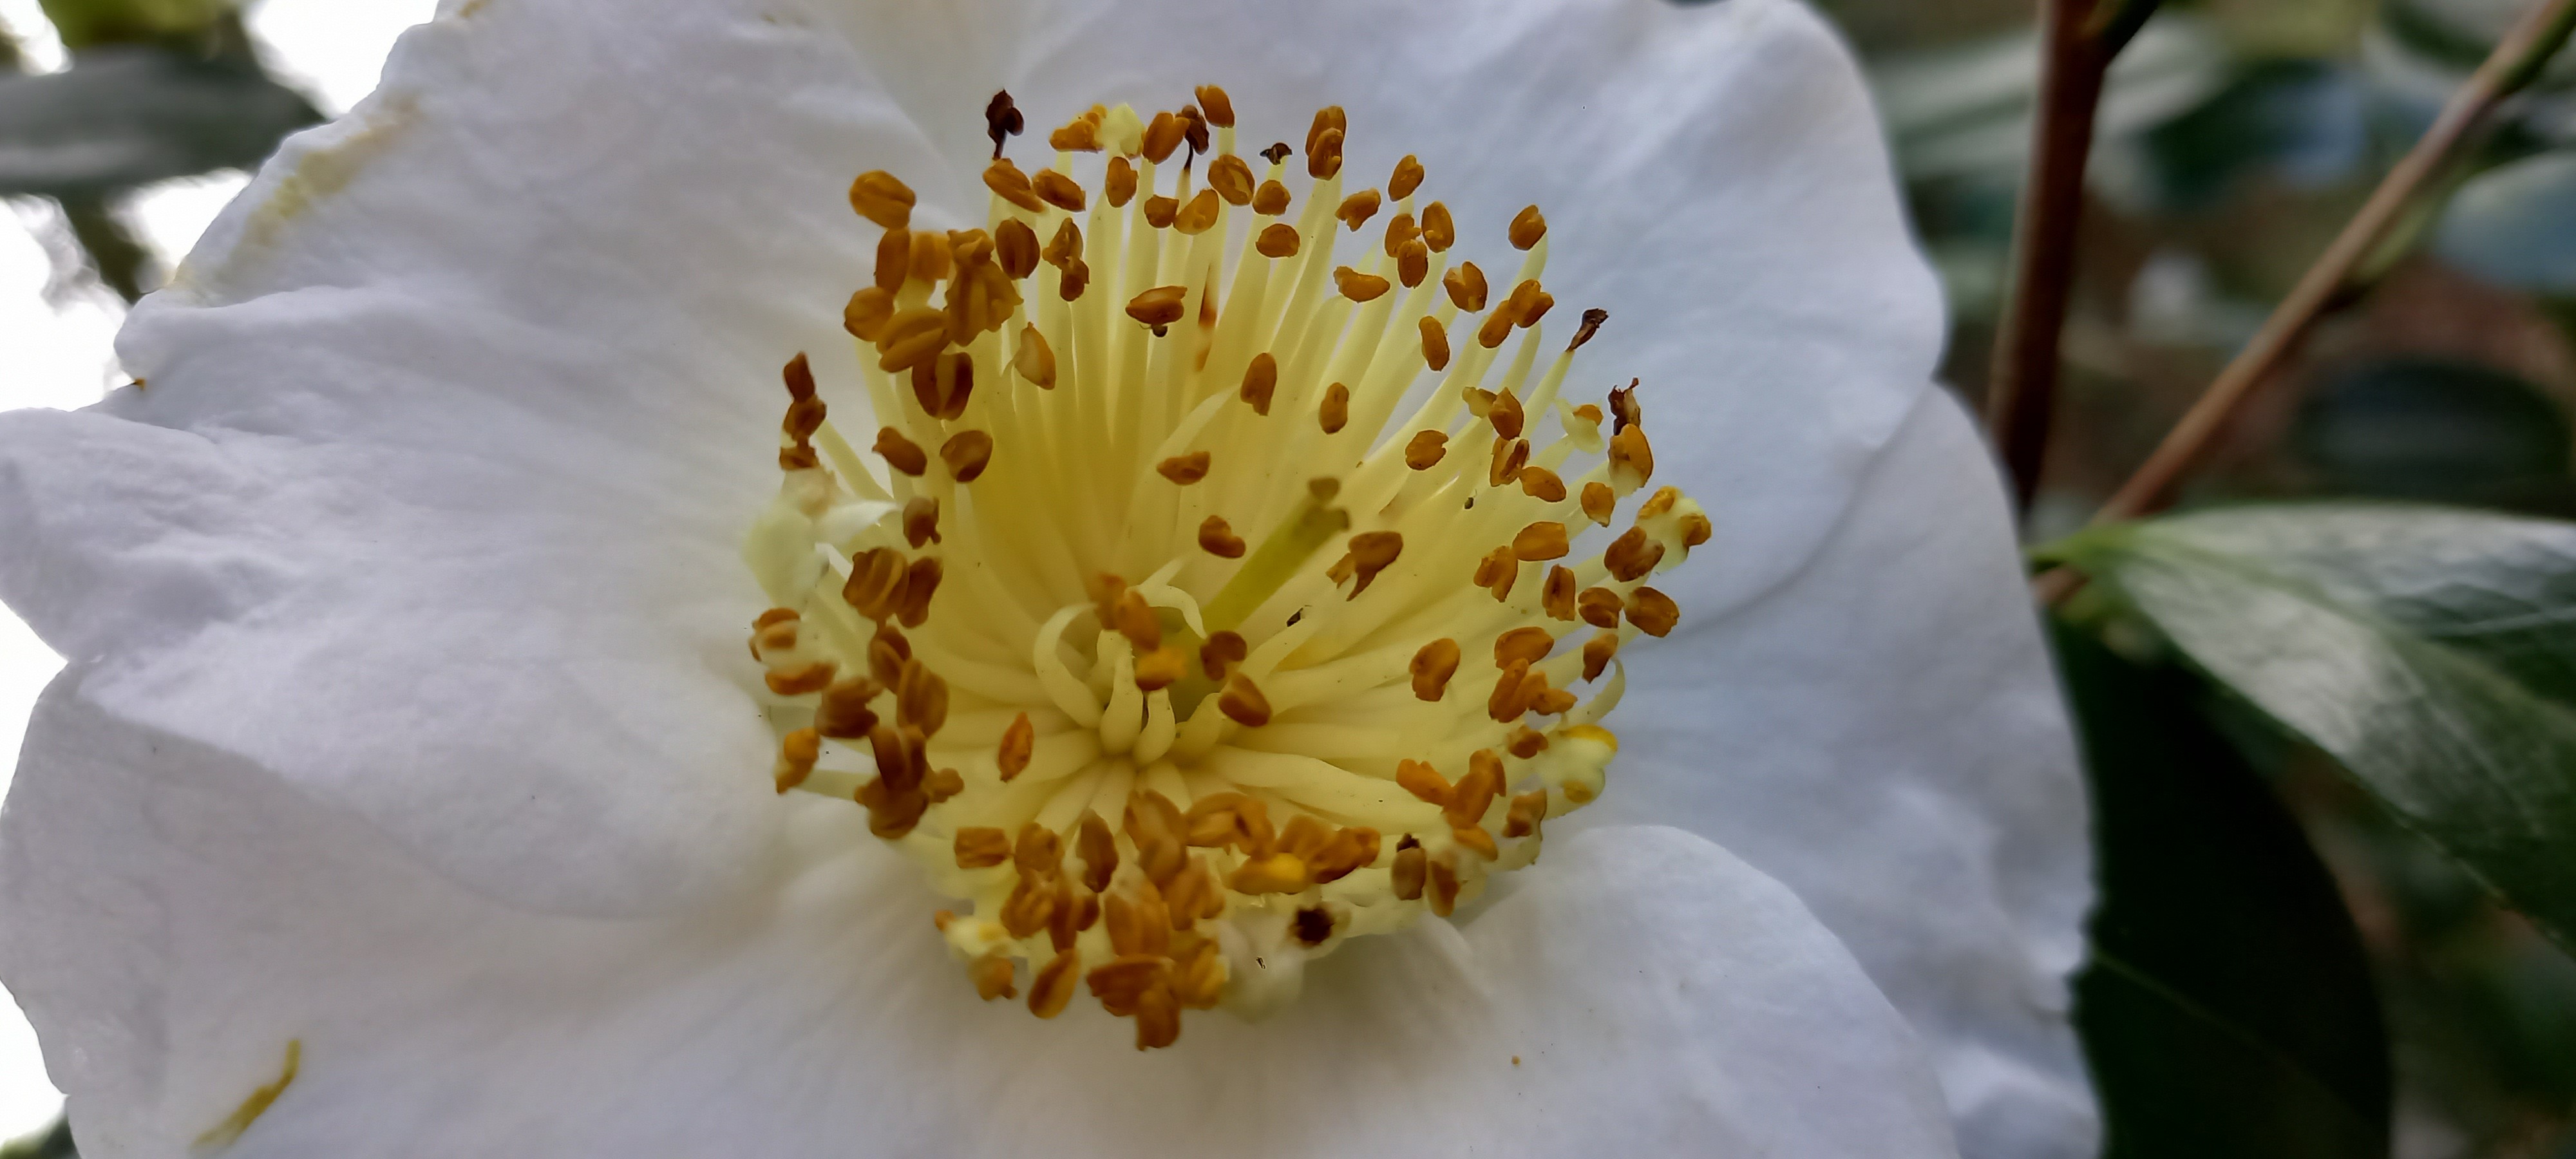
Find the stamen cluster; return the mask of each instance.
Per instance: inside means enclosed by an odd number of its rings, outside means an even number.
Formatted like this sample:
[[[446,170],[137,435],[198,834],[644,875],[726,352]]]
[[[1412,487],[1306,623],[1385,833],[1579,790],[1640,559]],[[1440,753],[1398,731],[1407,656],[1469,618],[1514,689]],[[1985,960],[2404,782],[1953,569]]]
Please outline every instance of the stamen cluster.
[[[1520,268],[1504,283],[1451,256],[1458,227],[1441,201],[1416,204],[1424,167],[1407,155],[1381,189],[1343,192],[1344,111],[1317,112],[1301,150],[1308,183],[1293,223],[1286,142],[1241,157],[1226,93],[1207,85],[1176,113],[1096,107],[1050,133],[1054,164],[1029,174],[1001,154],[1022,120],[1005,94],[986,111],[995,148],[985,226],[942,231],[915,224],[913,191],[883,171],[857,178],[850,203],[882,230],[871,281],[845,305],[877,429],[864,452],[834,429],[805,357],[787,364],[779,495],[754,528],[745,555],[772,602],[750,639],[780,738],[775,783],[864,806],[872,832],[923,862],[938,889],[967,903],[937,924],[981,994],[1056,1016],[1083,985],[1113,1014],[1134,1018],[1139,1049],[1173,1043],[1183,1010],[1225,1006],[1253,1015],[1293,996],[1306,958],[1472,901],[1492,874],[1536,859],[1545,821],[1595,799],[1618,742],[1600,723],[1624,689],[1619,648],[1677,625],[1676,603],[1644,582],[1710,538],[1705,512],[1670,486],[1634,501],[1627,527],[1586,558],[1574,546],[1646,487],[1655,468],[1633,382],[1596,407],[1558,398],[1574,358],[1608,316],[1586,310],[1567,344],[1545,350],[1547,221],[1533,205],[1504,226]],[[1345,263],[1335,249],[1389,209],[1383,229]]]

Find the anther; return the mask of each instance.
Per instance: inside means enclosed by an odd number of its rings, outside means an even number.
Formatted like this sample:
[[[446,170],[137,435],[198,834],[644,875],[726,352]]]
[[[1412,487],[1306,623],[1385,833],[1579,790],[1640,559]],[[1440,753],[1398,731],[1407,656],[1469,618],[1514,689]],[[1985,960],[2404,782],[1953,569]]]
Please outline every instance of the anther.
[[[1350,392],[1345,384],[1336,382],[1329,385],[1319,406],[1318,416],[1322,431],[1327,435],[1338,433],[1348,422]]]
[[[1025,711],[1017,715],[1011,725],[1006,728],[998,746],[996,759],[1001,781],[1008,783],[1027,768],[1033,756],[1034,738],[1033,722]]]
[[[1258,154],[1274,165],[1282,163],[1287,156],[1295,151],[1285,142],[1275,142],[1262,150]]]
[[[1507,667],[1515,661],[1533,664],[1547,656],[1554,646],[1554,639],[1546,629],[1534,626],[1523,626],[1508,630],[1497,638],[1494,645],[1495,664],[1499,668]]]
[[[1205,115],[1194,105],[1184,105],[1178,115],[1184,126],[1183,140],[1190,152],[1184,164],[1185,171],[1190,162],[1194,162],[1196,156],[1207,151],[1210,145],[1210,136]]]
[[[1112,157],[1107,164],[1104,180],[1104,194],[1112,208],[1124,208],[1138,190],[1138,177],[1132,165],[1123,157]]]
[[[1609,393],[1608,398],[1614,422],[1613,431],[1614,435],[1642,422],[1642,409],[1635,397],[1638,385],[1637,380],[1633,379],[1627,388],[1613,388]]]
[[[1642,528],[1632,527],[1603,551],[1603,562],[1612,577],[1623,582],[1638,579],[1649,573],[1664,555],[1663,545],[1650,539]]]
[[[925,473],[927,466],[927,455],[919,446],[913,443],[890,425],[881,429],[872,448],[893,470],[908,476],[919,477]]]
[[[1391,218],[1384,237],[1384,253],[1391,258],[1400,255],[1406,243],[1417,240],[1420,232],[1413,214],[1400,211]]]
[[[1522,469],[1518,477],[1524,493],[1543,502],[1554,503],[1563,501],[1568,495],[1565,485],[1555,473],[1542,467],[1530,466]]]
[[[1503,832],[1505,838],[1517,838],[1537,835],[1546,812],[1547,796],[1545,790],[1541,789],[1518,794],[1511,797]]]
[[[887,320],[877,342],[880,369],[890,372],[909,370],[934,358],[948,344],[948,325],[945,312],[937,308],[924,306],[898,311]]]
[[[1613,487],[1625,491],[1634,491],[1650,479],[1653,471],[1653,456],[1642,426],[1632,424],[1617,433],[1610,441],[1609,457]]]
[[[1010,858],[1011,843],[1007,834],[999,828],[974,826],[958,828],[953,840],[953,853],[955,864],[962,869],[988,868],[999,865]]]
[[[1424,892],[1428,894],[1430,909],[1435,916],[1446,917],[1453,915],[1462,884],[1451,861],[1445,856],[1429,863],[1429,880]]]
[[[843,589],[844,600],[868,619],[883,621],[895,617],[902,605],[905,585],[908,580],[908,565],[899,552],[887,548],[876,548],[860,554],[852,559],[852,572]]]
[[[1485,417],[1492,426],[1498,436],[1506,439],[1517,438],[1522,434],[1525,423],[1525,411],[1513,391],[1507,389],[1497,394]]]
[[[1165,286],[1147,290],[1135,296],[1126,307],[1126,312],[1131,318],[1150,327],[1164,327],[1180,320],[1183,316],[1187,289],[1181,286]]]
[[[1300,240],[1295,228],[1283,222],[1265,226],[1256,239],[1255,248],[1262,256],[1275,259],[1292,257],[1300,250]]]
[[[1085,863],[1082,883],[1095,892],[1106,891],[1119,862],[1116,844],[1107,823],[1097,812],[1086,809],[1078,823],[1076,853]]]
[[[1033,325],[1024,325],[1014,352],[1011,365],[1021,378],[1043,389],[1052,389],[1055,385],[1057,371],[1055,357],[1043,334]]]
[[[1415,433],[1407,442],[1404,454],[1406,464],[1411,470],[1422,471],[1436,465],[1445,457],[1448,435],[1443,431],[1426,429]]]
[[[910,231],[903,229],[888,229],[881,237],[878,244],[873,271],[873,285],[891,296],[899,292],[910,274],[912,245]]]
[[[1586,681],[1596,680],[1607,667],[1619,648],[1620,636],[1616,630],[1603,630],[1595,634],[1585,645],[1582,651],[1583,673],[1582,678]]]
[[[1593,338],[1609,316],[1605,309],[1597,308],[1585,309],[1581,317],[1581,325],[1567,347],[1569,351],[1581,348]]]
[[[1516,320],[1513,303],[1507,299],[1490,311],[1477,331],[1477,341],[1480,346],[1487,349],[1496,348],[1507,338]]]
[[[1060,951],[1033,975],[1028,1003],[1031,1013],[1042,1019],[1052,1019],[1064,1010],[1076,992],[1080,974],[1080,957],[1077,950],[1068,947]]]
[[[1396,165],[1388,183],[1388,197],[1401,200],[1412,195],[1424,179],[1424,169],[1415,155],[1407,154]]]
[[[1142,214],[1148,225],[1158,229],[1170,227],[1178,215],[1180,204],[1176,197],[1153,195],[1147,198],[1142,207]]]
[[[1376,576],[1399,557],[1403,546],[1402,536],[1395,531],[1366,532],[1352,537],[1349,547],[1350,557],[1354,563],[1356,582],[1351,594],[1353,599],[1366,590]]]
[[[1247,369],[1238,393],[1239,398],[1251,405],[1257,415],[1268,415],[1278,377],[1277,362],[1273,355],[1265,351],[1254,356]]]
[[[1267,724],[1271,714],[1269,702],[1256,684],[1240,671],[1230,675],[1219,699],[1219,708],[1227,717],[1244,726],[1257,728]]]
[[[949,709],[949,691],[946,681],[917,660],[907,662],[902,680],[897,689],[897,719],[899,726],[918,730],[925,737],[936,735],[944,726]]]
[[[1452,303],[1462,312],[1475,313],[1484,310],[1488,295],[1488,286],[1482,271],[1472,262],[1463,262],[1443,275],[1443,284]]]
[[[1509,309],[1516,325],[1525,329],[1536,324],[1553,306],[1553,296],[1545,293],[1536,279],[1526,279],[1515,287],[1509,299]]]
[[[997,156],[988,166],[983,175],[984,184],[995,194],[1016,207],[1032,212],[1042,212],[1046,206],[1034,191],[1030,179],[1008,159]]]
[[[1517,250],[1529,250],[1543,238],[1547,229],[1546,221],[1538,206],[1531,205],[1526,207],[1515,216],[1510,223],[1508,234],[1510,244]]]
[[[819,757],[821,737],[811,728],[792,731],[782,739],[779,755],[774,767],[774,785],[777,792],[782,794],[802,784],[810,775]]]
[[[876,726],[879,718],[868,706],[880,689],[876,682],[865,676],[850,675],[838,677],[824,689],[815,716],[813,728],[820,736],[846,740],[866,737]]]
[[[1080,212],[1087,207],[1087,192],[1070,177],[1053,169],[1041,169],[1031,177],[1032,192],[1040,199],[1048,204],[1069,212]]]
[[[1576,618],[1577,596],[1577,578],[1571,570],[1562,566],[1551,567],[1545,579],[1542,591],[1542,609],[1551,618],[1559,620],[1572,620]]]
[[[1200,650],[1202,670],[1210,680],[1224,680],[1233,665],[1239,663],[1249,655],[1248,641],[1238,633],[1229,630],[1213,633]]]
[[[855,179],[849,191],[849,201],[857,212],[878,226],[890,230],[901,230],[908,226],[911,212],[916,203],[916,195],[902,181],[883,171],[868,171]]]
[[[1179,117],[1168,111],[1157,111],[1145,131],[1142,154],[1150,162],[1161,165],[1184,142],[1187,127]]]
[[[1641,586],[1632,592],[1626,606],[1628,620],[1646,634],[1660,638],[1666,635],[1677,625],[1680,613],[1677,604],[1668,596],[1654,588]]]
[[[1373,189],[1365,189],[1346,196],[1335,211],[1334,216],[1345,224],[1348,230],[1355,232],[1378,211],[1381,203],[1380,193]]]
[[[1420,225],[1422,238],[1432,252],[1445,252],[1455,243],[1455,232],[1454,219],[1444,203],[1434,201],[1422,209]]]
[[[941,542],[942,538],[937,529],[938,501],[934,496],[918,495],[906,502],[902,512],[902,523],[906,540],[912,548],[919,549],[927,542]]]
[[[1390,874],[1391,891],[1397,899],[1408,901],[1420,899],[1424,894],[1427,872],[1427,853],[1414,837],[1408,834],[1400,840]]]
[[[1474,852],[1485,861],[1495,861],[1499,855],[1499,849],[1492,835],[1480,826],[1453,827],[1452,838],[1457,844]]]
[[[1041,253],[1041,260],[1060,269],[1068,262],[1080,259],[1083,254],[1083,237],[1078,226],[1069,218],[1061,222],[1056,232]]]
[[[1495,441],[1489,466],[1488,486],[1500,487],[1516,479],[1525,468],[1530,452],[1530,441],[1498,436]]]
[[[963,414],[974,387],[974,363],[971,355],[963,350],[942,353],[915,366],[909,377],[915,400],[926,414],[941,420],[952,420]]]
[[[1585,622],[1599,628],[1616,628],[1624,603],[1617,594],[1606,588],[1593,587],[1582,590],[1577,600],[1580,617]]]
[[[1210,554],[1225,559],[1236,559],[1244,556],[1248,546],[1240,536],[1233,533],[1228,523],[1220,516],[1211,515],[1202,522],[1197,534],[1198,545]]]
[[[1157,472],[1170,481],[1178,485],[1186,486],[1198,483],[1206,477],[1210,469],[1212,456],[1210,451],[1201,450],[1163,459],[1157,466]]]
[[[1512,546],[1504,545],[1494,549],[1481,559],[1472,579],[1476,585],[1487,589],[1498,602],[1507,599],[1517,579],[1518,569]]]
[[[1441,638],[1430,642],[1417,651],[1408,666],[1412,690],[1418,699],[1428,702],[1437,702],[1443,698],[1447,686],[1460,664],[1462,657],[1460,647],[1453,639]]]
[[[882,333],[884,325],[892,315],[894,307],[893,296],[887,291],[874,285],[855,292],[845,307],[843,319],[845,330],[861,340],[873,343]]]
[[[1427,247],[1418,240],[1407,240],[1400,248],[1396,256],[1399,281],[1408,288],[1418,286],[1428,275],[1429,264]]]
[[[987,1001],[1015,997],[1017,992],[1013,984],[1014,966],[1011,958],[998,954],[977,959],[970,968],[970,973],[980,997]]]
[[[1240,206],[1250,204],[1254,201],[1255,179],[1248,165],[1238,156],[1227,154],[1213,160],[1207,173],[1208,185],[1229,204]]]
[[[942,234],[927,230],[911,232],[910,237],[912,245],[908,276],[913,279],[932,284],[947,279],[952,269],[953,251],[948,239]]]
[[[1047,142],[1052,149],[1071,152],[1095,152],[1102,148],[1099,131],[1106,109],[1096,104],[1090,111],[1051,131]]]
[[[988,127],[988,135],[994,144],[994,159],[1002,158],[1006,137],[1020,134],[1025,126],[1024,117],[1009,94],[1005,90],[996,92],[989,102],[985,111]]]
[[[954,435],[944,443],[940,450],[940,456],[953,479],[959,483],[971,483],[987,469],[993,450],[993,439],[984,431],[970,429]]]
[[[1355,302],[1369,302],[1385,294],[1391,288],[1388,280],[1382,277],[1361,273],[1349,266],[1339,266],[1333,272],[1333,278],[1337,288],[1344,296]]]
[[[1204,232],[1215,224],[1220,212],[1220,199],[1215,189],[1202,189],[1176,213],[1172,221],[1172,228],[1186,236],[1193,236]]]
[[[1110,620],[1105,626],[1121,634],[1141,653],[1158,648],[1162,641],[1161,627],[1153,609],[1137,591],[1130,589],[1121,593],[1113,605]]]
[[[1233,127],[1236,123],[1236,116],[1228,94],[1220,86],[1209,84],[1194,87],[1194,96],[1208,123],[1220,128]]]
[[[1598,525],[1606,527],[1611,524],[1615,512],[1616,494],[1608,484],[1597,482],[1587,482],[1581,494],[1580,504],[1584,513]]]

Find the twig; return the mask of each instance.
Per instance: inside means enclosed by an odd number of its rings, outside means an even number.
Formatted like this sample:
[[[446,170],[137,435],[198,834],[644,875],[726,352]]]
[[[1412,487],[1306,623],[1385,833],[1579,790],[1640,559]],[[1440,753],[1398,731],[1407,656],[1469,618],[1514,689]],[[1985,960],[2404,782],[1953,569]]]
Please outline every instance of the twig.
[[[2372,255],[2418,194],[2500,102],[2528,84],[2576,27],[2576,0],[2542,0],[2529,11],[2446,104],[2432,126],[2381,182],[2361,209],[2299,281],[2246,347],[2228,364],[2149,457],[2093,518],[2096,524],[2132,518],[2159,508],[2180,476],[2201,459],[2230,418],[2296,346],[2325,307],[2344,288],[2357,266]]]
[[[1997,337],[1986,409],[1991,435],[2013,481],[2017,510],[2026,512],[2036,490],[2053,413],[2061,333],[2068,310],[2084,181],[2096,116],[2110,62],[2156,4],[2149,0],[2042,0],[2041,61],[2030,160],[2015,224],[2013,295]]]

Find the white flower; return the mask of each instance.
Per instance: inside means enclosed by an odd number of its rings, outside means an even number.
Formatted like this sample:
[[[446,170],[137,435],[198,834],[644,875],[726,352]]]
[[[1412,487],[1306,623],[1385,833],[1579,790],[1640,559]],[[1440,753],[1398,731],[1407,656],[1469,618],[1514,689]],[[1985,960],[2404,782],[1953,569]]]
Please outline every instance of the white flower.
[[[0,832],[0,974],[30,1008],[87,1154],[961,1154],[1944,1153],[2086,1153],[2092,1115],[2062,1011],[2085,893],[2080,790],[1990,470],[1956,405],[1926,385],[1940,323],[1851,64],[1813,15],[1782,0],[1263,8],[467,0],[403,41],[375,98],[282,152],[121,338],[142,383],[88,412],[0,416],[0,590],[71,664],[40,706]],[[1031,121],[1015,173],[1048,167],[1047,128],[1097,106],[1113,154],[1144,144],[1118,105],[1180,104],[1208,82],[1227,90],[1245,141],[1304,140],[1314,108],[1345,106],[1352,188],[1416,154],[1429,177],[1340,245],[1340,295],[1281,306],[1279,415],[1231,394],[1251,348],[1195,308],[1223,228],[1132,268],[1088,253],[1094,306],[1010,308],[1074,266],[1014,251],[1070,215],[1096,246],[1176,187],[1169,163],[1131,206],[988,211],[986,98],[1007,87]],[[1547,505],[1579,531],[1587,432],[1547,370],[1589,307],[1611,315],[1560,389],[1574,404],[1634,375],[1654,440],[1651,488],[1639,438],[1597,474],[1663,560],[1557,565],[1545,532],[1471,585],[1489,527],[1408,505],[1425,495],[1478,493],[1493,518]],[[1601,588],[1609,621],[1669,629],[1654,567],[1681,626],[1628,647],[1614,743],[1537,684],[1528,738],[1481,711],[1515,625],[1569,635],[1565,582]],[[955,367],[930,364],[912,407],[900,311],[959,257],[1032,275],[961,319],[979,408],[942,427]],[[1480,259],[1505,302],[1535,201],[1548,221],[1526,267],[1564,307],[1484,344],[1438,284],[1447,262]],[[1094,968],[1115,950],[1163,987],[1130,1028],[1036,976],[1057,956]],[[1345,689],[1295,650],[1404,600],[1434,605]],[[1320,827],[1269,834],[1245,804],[1159,820],[1142,784],[1183,810],[1226,788],[1275,789],[1283,823],[1322,792],[1356,793]],[[777,366],[801,350],[848,444],[796,413],[779,459]],[[1427,312],[1504,401],[1441,392],[1409,319]],[[1506,789],[1480,810],[1418,773],[1382,780],[1407,743],[1456,781],[1482,751]],[[1405,384],[1454,420],[1446,470],[1403,461]],[[1443,631],[1470,651],[1445,700],[1420,700],[1401,663]],[[934,248],[890,265],[888,301],[858,300],[881,234],[852,204]],[[858,717],[860,668],[900,688],[869,702],[912,776],[889,785]],[[1379,238],[1436,196],[1456,222],[1456,254]],[[1332,180],[1287,211],[1319,279]],[[1302,760],[1270,786],[1208,755],[1225,743]],[[1036,885],[1104,915],[1079,933],[1028,918]],[[1207,903],[1138,955],[1136,906]],[[1543,479],[1488,465],[1525,421]],[[914,633],[877,664],[856,611]],[[1533,865],[1536,823],[1600,794]],[[1032,810],[1058,834],[997,857]],[[1020,734],[1054,745],[1005,786]],[[1231,622],[1249,639],[1237,656],[1196,657]],[[1223,273],[1294,263],[1234,251]]]

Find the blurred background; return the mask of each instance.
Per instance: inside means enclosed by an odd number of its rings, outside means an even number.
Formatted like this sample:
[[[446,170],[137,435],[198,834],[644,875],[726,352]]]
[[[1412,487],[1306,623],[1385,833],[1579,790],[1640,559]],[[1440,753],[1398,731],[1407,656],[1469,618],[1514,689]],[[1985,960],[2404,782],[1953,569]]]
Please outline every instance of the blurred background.
[[[2029,538],[2039,541],[2080,526],[2244,341],[2524,5],[2518,0],[2207,0],[2166,4],[2113,69],[2091,172],[2061,397]],[[127,299],[156,285],[283,131],[344,110],[370,90],[396,33],[430,14],[431,0],[264,0],[237,12],[223,0],[0,0],[0,161],[0,406],[84,406],[121,378],[109,345]],[[2235,426],[2212,464],[2191,476],[2186,506],[2252,498],[2355,496],[2425,500],[2554,517],[2575,516],[2576,296],[2576,59],[2563,59],[2479,143],[2443,209],[2408,221],[2401,241]],[[2429,847],[2403,834],[2321,756],[2250,723],[2233,740],[2291,805],[2337,884],[2362,938],[2392,1042],[2397,1084],[2395,1153],[2405,1157],[2576,1157],[2576,965]],[[2032,0],[1818,0],[1841,23],[1869,66],[1923,242],[1949,289],[1954,329],[1944,377],[1974,404],[1982,394],[2000,306],[2037,66]],[[59,661],[0,611],[0,773],[11,767],[28,704]],[[0,1030],[0,1138],[42,1126],[58,1105],[16,1012]]]

